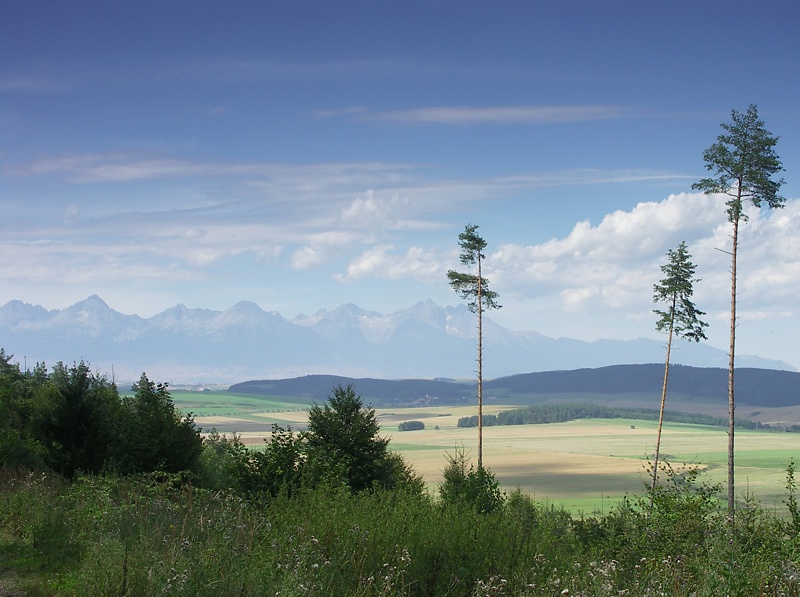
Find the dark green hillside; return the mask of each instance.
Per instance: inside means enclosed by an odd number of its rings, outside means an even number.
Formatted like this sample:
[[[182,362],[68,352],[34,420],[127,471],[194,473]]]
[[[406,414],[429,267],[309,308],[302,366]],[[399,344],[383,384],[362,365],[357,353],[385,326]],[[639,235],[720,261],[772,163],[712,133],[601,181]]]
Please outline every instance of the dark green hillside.
[[[584,394],[603,395],[636,394],[660,394],[663,378],[663,364],[621,365],[590,369],[528,373],[484,381],[484,387],[488,400],[520,402],[532,395]],[[352,384],[358,387],[365,399],[376,405],[460,404],[472,400],[476,392],[475,383],[416,379],[404,380],[358,379],[329,375],[312,375],[293,379],[248,381],[231,386],[230,391],[249,394],[291,396],[323,400],[334,386]],[[800,373],[765,369],[743,368],[736,371],[736,390],[741,404],[766,407],[792,406],[800,404]],[[727,401],[727,371],[719,368],[698,368],[673,364],[670,375],[670,393],[699,398],[705,401]]]
[[[236,393],[263,394],[304,397],[319,401],[324,400],[335,386],[351,384],[358,388],[364,399],[373,403],[410,404],[416,403],[423,404],[433,401],[446,404],[465,402],[474,394],[474,384],[432,380],[411,379],[407,380],[387,380],[368,378],[356,379],[332,375],[311,375],[297,378],[276,380],[255,380],[232,385],[229,390]]]
[[[486,383],[487,390],[499,394],[529,394],[578,393],[611,394],[661,392],[664,369],[664,364],[646,364],[642,365],[621,365],[598,368],[532,373],[499,378]],[[769,407],[788,406],[800,404],[800,373],[785,371],[749,368],[736,369],[736,391],[739,401],[749,405]],[[699,368],[672,364],[670,369],[669,388],[670,393],[710,399],[727,400],[727,370],[715,368]]]

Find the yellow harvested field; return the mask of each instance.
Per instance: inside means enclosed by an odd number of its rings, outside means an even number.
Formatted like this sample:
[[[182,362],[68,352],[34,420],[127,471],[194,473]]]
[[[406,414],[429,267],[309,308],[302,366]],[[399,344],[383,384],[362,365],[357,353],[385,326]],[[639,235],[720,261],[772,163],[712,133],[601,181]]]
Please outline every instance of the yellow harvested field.
[[[195,417],[195,423],[203,429],[211,429],[220,426],[229,426],[236,427],[238,424],[243,426],[252,424],[251,420],[242,418],[227,416],[205,416],[201,417]]]
[[[307,410],[299,410],[297,411],[291,411],[281,412],[277,414],[275,413],[254,413],[253,417],[260,417],[266,419],[272,419],[278,416],[282,421],[286,421],[290,423],[300,424],[304,425],[307,421]]]

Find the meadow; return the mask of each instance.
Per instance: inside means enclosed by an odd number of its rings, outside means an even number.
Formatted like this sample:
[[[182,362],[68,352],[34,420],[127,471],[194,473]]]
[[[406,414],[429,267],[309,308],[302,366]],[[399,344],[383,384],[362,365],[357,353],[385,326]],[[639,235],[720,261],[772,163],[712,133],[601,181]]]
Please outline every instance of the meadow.
[[[0,469],[0,595],[218,595],[472,597],[509,596],[715,597],[719,595],[800,596],[800,518],[794,472],[787,476],[786,467],[798,447],[797,434],[771,431],[741,431],[738,436],[739,485],[758,499],[743,499],[730,522],[708,482],[723,479],[726,438],[724,429],[683,424],[667,424],[662,452],[674,465],[663,470],[659,487],[645,489],[645,467],[655,436],[655,422],[599,419],[540,425],[486,427],[484,458],[492,472],[490,477],[463,477],[462,493],[436,492],[445,466],[453,490],[453,469],[445,455],[475,453],[476,428],[458,428],[459,417],[474,414],[474,407],[443,407],[379,409],[375,414],[390,448],[401,453],[426,478],[428,493],[400,486],[359,491],[334,483],[253,492],[243,483],[214,487],[214,471],[242,472],[240,468],[220,469],[218,463],[257,462],[276,453],[271,449],[243,461],[218,459],[213,447],[206,447],[199,473],[79,474],[70,479],[50,472]],[[181,409],[198,413],[197,421],[206,431],[241,432],[249,446],[263,446],[273,423],[300,429],[306,427],[308,402],[210,392],[174,393]],[[425,430],[400,432],[397,425],[410,420],[425,421]],[[680,465],[683,461],[701,463],[701,479]],[[493,403],[485,412],[491,415],[509,407]],[[494,475],[506,494],[494,492]]]
[[[656,422],[624,419],[589,419],[544,425],[523,425],[488,427],[484,429],[484,463],[496,477],[502,489],[509,492],[517,488],[534,499],[546,501],[573,513],[601,515],[625,496],[640,493],[646,481],[648,457],[652,457],[656,434]],[[403,456],[425,480],[430,492],[434,494],[440,482],[447,455],[459,448],[473,458],[476,452],[477,429],[457,427],[458,418],[475,414],[475,406],[441,406],[435,407],[376,409],[382,434],[390,439],[390,448]],[[214,428],[220,433],[237,433],[246,445],[257,449],[269,437],[272,423],[297,430],[304,428],[309,401],[275,396],[259,397],[221,392],[172,392],[176,405],[184,411],[190,410],[196,414],[196,422],[206,432]],[[800,434],[771,431],[739,430],[737,434],[736,466],[739,498],[755,497],[765,508],[784,511],[786,468],[792,458],[800,454]],[[727,459],[727,437],[725,429],[698,425],[666,423],[662,439],[662,456],[674,465],[698,464],[704,472],[703,479],[710,483],[725,482]],[[717,404],[677,403],[696,412],[719,413]],[[425,430],[399,432],[398,425],[411,419],[425,422]],[[494,414],[520,406],[495,404],[484,408],[485,414]],[[767,410],[759,413],[765,421],[776,414]],[[609,395],[604,403],[619,404],[621,400]],[[624,404],[641,406],[646,400],[642,398]]]

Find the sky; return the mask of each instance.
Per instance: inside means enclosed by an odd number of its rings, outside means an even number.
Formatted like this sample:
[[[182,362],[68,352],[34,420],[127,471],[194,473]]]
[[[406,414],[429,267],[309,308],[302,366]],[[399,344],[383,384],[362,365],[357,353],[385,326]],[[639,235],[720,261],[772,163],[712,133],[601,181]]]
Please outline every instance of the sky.
[[[59,310],[96,293],[117,311],[148,317],[175,305],[224,310],[245,299],[290,318],[349,303],[385,314],[429,299],[443,306],[462,302],[447,284],[446,270],[461,269],[457,235],[473,223],[487,243],[484,272],[503,307],[488,316],[507,328],[580,339],[657,337],[652,298],[668,250],[685,240],[697,266],[695,305],[707,314],[709,345],[728,349],[731,233],[722,198],[691,191],[692,184],[707,175],[702,156],[736,111],[756,103],[768,130],[781,138],[775,148],[784,165],[783,210],[750,209],[740,239],[737,352],[783,360],[800,370],[800,36],[800,4],[781,1],[492,1],[169,1],[0,0],[0,305],[15,299]]]

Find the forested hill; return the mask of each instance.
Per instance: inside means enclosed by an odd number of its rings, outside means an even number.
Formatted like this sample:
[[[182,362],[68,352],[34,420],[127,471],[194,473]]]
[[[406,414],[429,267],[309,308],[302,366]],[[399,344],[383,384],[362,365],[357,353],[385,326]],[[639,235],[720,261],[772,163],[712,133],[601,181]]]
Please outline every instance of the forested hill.
[[[607,394],[662,391],[664,364],[648,364],[644,365],[622,365],[591,369],[581,369],[569,371],[554,371],[517,375],[493,380],[484,387],[497,391],[504,390],[512,394],[529,393],[598,393]],[[735,374],[735,389],[738,402],[757,406],[786,406],[800,404],[800,373],[752,368],[739,368]],[[670,367],[669,388],[670,393],[706,398],[727,399],[728,370],[719,368],[699,368],[674,364]]]
[[[474,393],[475,383],[460,383],[452,381],[411,379],[401,380],[388,380],[368,378],[353,378],[331,375],[311,375],[289,379],[248,381],[230,386],[230,392],[304,397],[322,401],[328,397],[335,386],[352,384],[359,395],[374,401],[400,403],[411,402],[434,396],[443,402],[458,402],[468,400]]]
[[[489,400],[517,399],[534,394],[600,394],[659,393],[662,387],[664,368],[663,364],[620,365],[589,369],[528,373],[484,381],[485,397]],[[422,403],[435,399],[440,403],[457,403],[471,400],[475,393],[475,382],[460,382],[443,380],[401,380],[359,379],[327,375],[314,375],[290,379],[249,381],[231,386],[232,392],[306,397],[322,401],[329,395],[334,386],[352,384],[358,393],[373,402],[401,404]],[[740,404],[769,407],[800,405],[800,373],[785,371],[750,368],[736,369],[736,397]],[[700,368],[673,364],[670,369],[669,393],[708,399],[726,400],[727,396],[727,370],[719,368]]]

